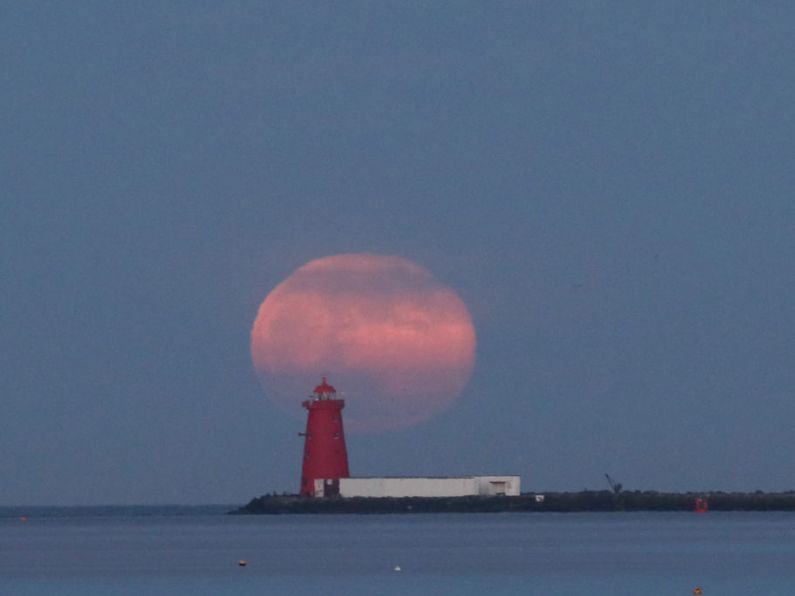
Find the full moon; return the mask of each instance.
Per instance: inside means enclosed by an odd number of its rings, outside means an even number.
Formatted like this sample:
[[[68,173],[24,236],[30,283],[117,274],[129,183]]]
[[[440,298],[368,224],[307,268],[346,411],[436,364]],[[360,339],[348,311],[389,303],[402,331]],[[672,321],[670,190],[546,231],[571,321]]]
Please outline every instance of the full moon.
[[[254,367],[267,395],[280,408],[294,415],[302,415],[301,403],[325,374],[347,402],[344,414],[345,427],[354,431],[375,432],[405,428],[419,424],[449,408],[458,397],[470,378],[475,358],[475,330],[468,310],[456,292],[435,279],[428,270],[404,258],[371,254],[341,254],[313,260],[299,268],[272,290],[261,304],[251,332],[251,353]]]

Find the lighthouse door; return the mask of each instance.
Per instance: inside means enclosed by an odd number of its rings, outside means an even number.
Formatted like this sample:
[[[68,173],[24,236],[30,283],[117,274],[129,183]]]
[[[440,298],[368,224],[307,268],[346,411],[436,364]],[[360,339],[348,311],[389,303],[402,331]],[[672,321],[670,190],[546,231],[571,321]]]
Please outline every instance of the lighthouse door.
[[[340,491],[339,486],[339,479],[324,479],[324,496],[328,497],[331,496],[339,496]]]

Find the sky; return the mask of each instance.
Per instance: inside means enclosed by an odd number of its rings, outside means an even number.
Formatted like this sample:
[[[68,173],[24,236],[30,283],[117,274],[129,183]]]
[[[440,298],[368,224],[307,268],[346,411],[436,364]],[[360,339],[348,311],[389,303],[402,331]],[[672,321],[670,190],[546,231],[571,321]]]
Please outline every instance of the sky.
[[[521,474],[524,491],[606,489],[605,471],[630,490],[794,490],[795,350],[795,6],[790,2],[251,2],[192,2],[8,2],[0,14],[0,504],[240,503],[267,492],[298,491],[303,412],[291,418],[266,398],[252,367],[248,339],[260,303],[277,284],[310,260],[349,251],[396,255],[415,261],[459,294],[470,310],[479,339],[474,374],[454,408],[411,430],[347,437],[353,475]]]

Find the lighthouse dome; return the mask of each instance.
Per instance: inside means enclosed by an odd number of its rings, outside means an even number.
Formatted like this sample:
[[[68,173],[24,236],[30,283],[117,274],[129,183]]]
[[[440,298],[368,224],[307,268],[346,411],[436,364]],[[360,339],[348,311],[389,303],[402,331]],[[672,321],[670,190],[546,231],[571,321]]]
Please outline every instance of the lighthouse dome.
[[[320,395],[324,394],[337,393],[334,387],[328,383],[326,377],[322,377],[322,383],[314,388],[314,394]]]

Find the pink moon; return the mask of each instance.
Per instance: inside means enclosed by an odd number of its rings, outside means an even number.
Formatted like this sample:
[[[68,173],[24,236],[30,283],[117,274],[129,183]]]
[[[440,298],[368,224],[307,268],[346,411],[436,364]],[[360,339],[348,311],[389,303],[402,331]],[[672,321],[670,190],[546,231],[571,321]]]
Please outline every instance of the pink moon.
[[[284,411],[301,417],[301,402],[325,375],[346,401],[344,419],[347,430],[373,432],[402,429],[420,424],[451,407],[467,384],[474,366],[476,338],[474,326],[467,308],[456,292],[435,279],[428,270],[402,257],[360,253],[324,257],[305,264],[274,288],[260,305],[251,333],[251,351],[254,368],[269,398]]]

